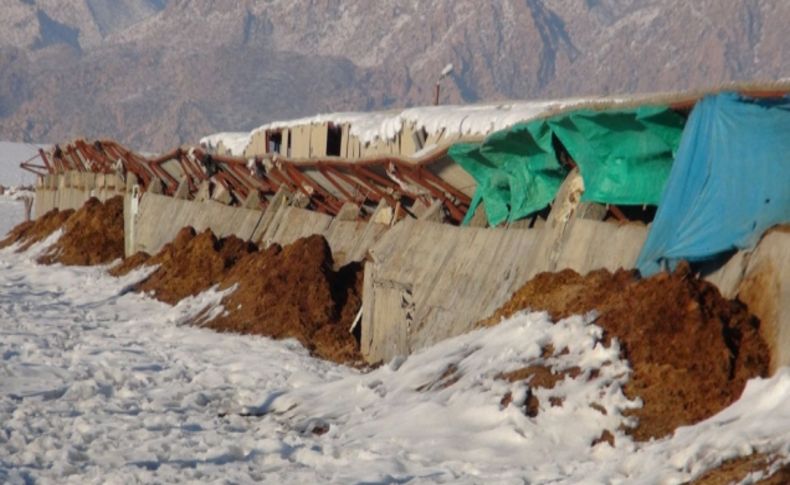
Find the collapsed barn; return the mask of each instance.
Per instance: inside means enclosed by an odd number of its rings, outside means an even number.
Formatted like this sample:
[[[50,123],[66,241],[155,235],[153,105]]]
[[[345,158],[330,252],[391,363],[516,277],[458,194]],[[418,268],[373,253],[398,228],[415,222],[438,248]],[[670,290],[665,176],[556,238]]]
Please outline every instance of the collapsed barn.
[[[790,255],[787,231],[772,229],[790,221],[789,111],[785,85],[717,92],[457,108],[437,107],[376,114],[339,114],[266,125],[249,134],[208,136],[198,147],[182,147],[151,159],[111,141],[75,141],[40,153],[40,161],[22,164],[41,175],[36,190],[36,218],[53,209],[77,209],[92,196],[104,201],[120,194],[124,200],[124,252],[157,254],[187,226],[223,238],[231,236],[265,247],[284,246],[311,235],[322,235],[328,243],[335,271],[352,262],[364,263],[360,310],[349,329],[358,332],[361,356],[370,363],[387,360],[470,330],[495,313],[522,285],[541,272],[571,269],[583,275],[595,270],[638,269],[645,277],[687,261],[727,298],[739,297],[761,321],[760,330],[771,348],[771,369],[790,364]]]

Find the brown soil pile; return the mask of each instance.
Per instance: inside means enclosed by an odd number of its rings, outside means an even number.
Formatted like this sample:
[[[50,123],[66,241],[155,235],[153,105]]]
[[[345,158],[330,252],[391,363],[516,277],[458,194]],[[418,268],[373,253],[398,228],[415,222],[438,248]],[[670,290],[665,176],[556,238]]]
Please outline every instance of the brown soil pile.
[[[500,374],[495,378],[515,382],[524,381],[528,382],[529,386],[524,404],[524,411],[527,416],[531,417],[535,417],[539,414],[540,408],[540,402],[533,391],[538,388],[549,389],[553,389],[556,384],[564,379],[568,376],[575,378],[581,374],[581,368],[575,367],[559,371],[543,365],[531,365],[526,367],[505,373]],[[562,406],[565,398],[553,396],[548,399],[551,406]],[[503,407],[510,405],[512,401],[512,394],[509,392],[503,396],[499,404]],[[547,353],[545,348],[543,354]],[[548,352],[553,352],[553,349]]]
[[[144,265],[149,261],[150,255],[141,251],[122,261],[108,270],[110,275],[117,277],[123,276]]]
[[[216,330],[263,335],[275,338],[296,338],[316,356],[341,363],[356,363],[360,361],[357,339],[348,331],[361,305],[362,281],[362,266],[356,262],[334,272],[331,251],[323,236],[314,236],[299,240],[284,248],[274,245],[260,252],[255,245],[232,236],[218,239],[208,230],[199,234],[188,227],[181,230],[173,241],[152,257],[140,252],[111,269],[111,275],[120,276],[143,265],[159,265],[154,272],[135,286],[135,290],[150,293],[159,300],[173,304],[186,297],[195,295],[217,284],[224,290],[238,284],[236,289],[221,301],[226,311],[222,315],[210,321],[205,321],[205,313],[197,317],[195,323]]]
[[[635,439],[641,440],[668,435],[679,426],[692,424],[711,416],[737,400],[748,378],[767,375],[770,352],[758,332],[759,323],[740,302],[725,300],[714,286],[693,277],[685,265],[672,274],[663,273],[647,279],[637,279],[635,273],[621,270],[613,274],[603,270],[593,272],[583,277],[571,270],[540,274],[516,292],[509,302],[482,324],[492,325],[522,309],[547,310],[555,320],[596,310],[600,313],[596,323],[604,329],[606,338],[617,337],[634,372],[624,392],[630,399],[641,397],[645,406],[632,412],[639,420],[639,425],[629,431]]]
[[[151,265],[158,264],[159,266],[150,276],[135,286],[135,290],[152,293],[158,300],[173,304],[186,297],[195,295],[218,283],[227,271],[244,256],[257,251],[257,247],[234,236],[217,239],[209,229],[197,235],[190,226],[181,230],[173,241],[167,245],[153,258],[135,257]]]
[[[91,265],[104,264],[123,257],[124,247],[123,197],[117,196],[102,202],[95,198],[91,198],[65,222],[63,234],[53,246],[46,253],[38,259],[39,263],[46,264],[61,263],[65,265]]]
[[[0,243],[0,248],[4,248],[16,243],[21,243],[16,252],[21,252],[27,250],[32,245],[45,239],[50,235],[63,226],[67,220],[75,212],[72,210],[59,211],[54,209],[33,221],[26,221],[14,227]]]
[[[754,483],[761,485],[785,485],[790,483],[790,464],[782,466],[772,474],[769,475],[771,466],[777,458],[762,454],[754,454],[749,456],[726,461],[718,467],[705,473],[705,474],[691,482],[692,485],[724,485],[741,482],[749,474],[755,472],[763,472],[765,477]]]
[[[356,262],[334,271],[331,251],[323,236],[312,236],[297,241],[283,248],[274,245],[264,250],[247,255],[222,278],[220,287],[225,288],[238,284],[237,289],[222,301],[227,312],[204,325],[217,330],[264,335],[279,339],[296,338],[316,356],[341,363],[355,363],[360,360],[357,339],[348,331],[361,305],[362,281],[362,266]]]

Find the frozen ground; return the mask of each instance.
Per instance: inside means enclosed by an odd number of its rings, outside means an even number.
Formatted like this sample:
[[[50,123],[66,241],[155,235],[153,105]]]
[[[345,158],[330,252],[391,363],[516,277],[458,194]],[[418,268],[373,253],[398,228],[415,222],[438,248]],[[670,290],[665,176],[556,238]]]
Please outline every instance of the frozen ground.
[[[680,483],[727,458],[759,450],[790,455],[790,369],[771,379],[751,381],[742,400],[711,420],[678,431],[673,438],[637,446],[617,430],[623,409],[633,405],[619,391],[629,370],[615,349],[596,344],[601,329],[576,316],[552,326],[544,314],[520,315],[496,327],[449,340],[405,360],[396,360],[367,374],[313,359],[296,343],[216,333],[182,324],[205,304],[220,300],[212,291],[172,307],[123,290],[139,273],[118,280],[107,276],[102,268],[40,267],[30,260],[40,247],[25,255],[0,250],[0,483],[246,483],[258,481],[282,483]],[[560,369],[577,364],[584,370],[577,379],[566,378],[553,389],[536,391],[542,404],[538,417],[528,418],[518,406],[526,397],[526,387],[494,378],[497,374],[540,361],[541,347],[549,343],[571,352],[542,362]],[[617,447],[589,444],[604,428],[614,431]],[[548,395],[564,397],[562,407],[548,406]],[[504,408],[499,400],[511,391],[514,403]],[[604,407],[606,415],[589,406],[592,402]],[[599,369],[600,377],[589,379],[591,369]]]

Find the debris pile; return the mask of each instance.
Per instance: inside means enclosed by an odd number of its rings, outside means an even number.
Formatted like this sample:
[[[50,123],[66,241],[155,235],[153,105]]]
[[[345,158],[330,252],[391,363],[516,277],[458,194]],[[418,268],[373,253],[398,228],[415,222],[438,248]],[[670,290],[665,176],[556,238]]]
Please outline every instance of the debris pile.
[[[204,325],[215,330],[264,335],[279,339],[296,338],[316,356],[336,362],[352,363],[360,360],[357,339],[349,331],[361,305],[362,281],[362,266],[358,263],[352,263],[334,272],[330,247],[323,237],[317,235],[301,239],[282,248],[276,245],[247,255],[222,278],[219,288],[238,287],[222,301],[225,313]]]
[[[70,217],[74,214],[74,210],[65,210],[61,211],[53,209],[37,219],[20,223],[9,232],[5,239],[0,242],[0,248],[5,248],[19,242],[18,252],[22,252],[28,249],[34,244],[43,240],[62,227]]]
[[[93,265],[109,263],[124,256],[124,249],[123,197],[117,196],[102,203],[97,199],[92,197],[77,211],[70,216],[63,226],[63,233],[56,243],[48,249],[46,253],[39,257],[38,262],[44,264],[60,263],[66,265]]]
[[[605,339],[617,338],[634,371],[624,391],[630,399],[641,398],[644,406],[632,412],[639,420],[639,426],[628,431],[637,441],[666,436],[679,426],[693,424],[713,415],[738,399],[748,379],[768,374],[769,352],[758,331],[759,323],[740,302],[723,298],[714,286],[693,276],[686,265],[682,265],[673,274],[663,273],[641,280],[635,272],[621,270],[614,273],[599,269],[583,277],[571,270],[539,274],[516,292],[508,302],[482,325],[492,325],[521,310],[546,310],[554,320],[595,311],[599,314],[596,323],[605,330]]]

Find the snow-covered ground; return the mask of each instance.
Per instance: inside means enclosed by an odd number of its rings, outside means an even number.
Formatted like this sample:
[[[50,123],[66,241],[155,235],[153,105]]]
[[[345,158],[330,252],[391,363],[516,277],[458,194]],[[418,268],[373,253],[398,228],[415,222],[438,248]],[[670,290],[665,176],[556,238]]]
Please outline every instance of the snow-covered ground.
[[[6,189],[4,194],[0,195],[0,240],[2,240],[9,231],[16,225],[25,220],[25,198],[32,202],[35,198],[35,194],[33,191],[16,187],[11,187]]]
[[[296,342],[217,333],[183,324],[206,304],[219,301],[220,295],[211,291],[172,307],[124,290],[140,273],[117,279],[107,276],[103,268],[41,267],[31,261],[40,246],[21,256],[6,248],[0,256],[0,483],[251,483],[641,483],[680,483],[731,456],[778,450],[790,457],[790,370],[784,370],[772,379],[751,381],[742,400],[710,420],[678,431],[673,438],[637,446],[618,430],[622,411],[632,405],[619,390],[630,371],[616,349],[597,344],[601,329],[579,316],[553,325],[544,314],[522,314],[495,327],[448,340],[406,359],[399,359],[366,373],[310,358]],[[560,369],[577,364],[584,372],[575,379],[568,377],[551,390],[537,390],[542,409],[536,418],[527,417],[519,407],[526,397],[526,387],[494,377],[539,361],[542,347],[548,344],[571,352],[542,362]],[[615,432],[616,446],[590,444],[605,428]],[[562,406],[549,406],[549,395],[565,398]],[[504,408],[499,401],[510,391],[514,403]],[[598,378],[588,379],[591,369],[600,369]],[[605,414],[590,406],[591,402],[604,406]]]

